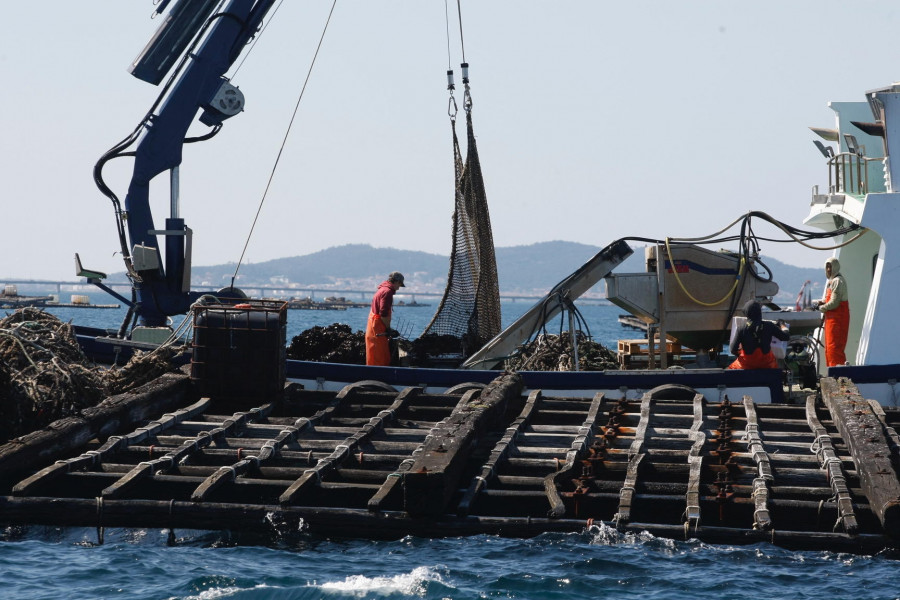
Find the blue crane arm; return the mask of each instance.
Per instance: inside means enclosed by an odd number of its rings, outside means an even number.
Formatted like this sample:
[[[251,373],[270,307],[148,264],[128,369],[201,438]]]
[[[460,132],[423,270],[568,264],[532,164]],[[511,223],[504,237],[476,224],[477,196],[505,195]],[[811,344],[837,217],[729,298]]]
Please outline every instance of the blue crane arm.
[[[276,0],[230,0],[221,11],[206,18],[202,14],[197,35],[206,34],[198,49],[190,54],[179,77],[171,87],[155,112],[151,112],[143,124],[144,130],[135,152],[133,171],[125,200],[126,224],[131,248],[139,247],[140,253],[133,254],[134,269],[139,277],[135,280],[136,310],[141,324],[155,326],[164,324],[167,316],[185,313],[197,295],[190,292],[184,281],[184,270],[190,266],[185,257],[185,244],[190,232],[178,214],[172,214],[162,232],[166,239],[166,262],[163,266],[149,198],[150,181],[158,175],[179,166],[182,161],[182,148],[189,128],[199,111],[203,110],[200,121],[211,126],[220,125],[224,119],[239,111],[242,104],[227,106],[228,98],[221,99],[222,89],[231,87],[223,77],[248,42],[256,33],[263,18]],[[194,3],[198,0],[182,0],[182,4]]]

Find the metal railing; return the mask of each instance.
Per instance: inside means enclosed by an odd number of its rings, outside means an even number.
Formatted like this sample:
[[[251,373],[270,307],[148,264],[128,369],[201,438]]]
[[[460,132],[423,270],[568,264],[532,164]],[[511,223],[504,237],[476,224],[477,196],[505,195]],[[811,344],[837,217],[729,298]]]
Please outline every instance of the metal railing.
[[[867,157],[855,152],[843,152],[828,158],[829,172],[828,190],[830,194],[841,193],[863,196],[868,193],[869,186],[868,165],[870,161],[884,162],[882,157]]]

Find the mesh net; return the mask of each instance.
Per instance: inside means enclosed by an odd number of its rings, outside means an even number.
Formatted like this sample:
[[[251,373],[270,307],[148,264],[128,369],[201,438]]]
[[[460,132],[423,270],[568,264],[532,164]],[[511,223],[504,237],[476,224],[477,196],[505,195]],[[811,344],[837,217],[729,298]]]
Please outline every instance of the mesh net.
[[[455,206],[453,218],[453,241],[447,285],[438,309],[420,339],[431,337],[456,338],[459,343],[459,351],[465,356],[471,355],[499,333],[501,323],[498,278],[492,233],[484,183],[473,130],[471,111],[467,111],[467,157],[463,163],[453,120],[453,142],[456,177]]]

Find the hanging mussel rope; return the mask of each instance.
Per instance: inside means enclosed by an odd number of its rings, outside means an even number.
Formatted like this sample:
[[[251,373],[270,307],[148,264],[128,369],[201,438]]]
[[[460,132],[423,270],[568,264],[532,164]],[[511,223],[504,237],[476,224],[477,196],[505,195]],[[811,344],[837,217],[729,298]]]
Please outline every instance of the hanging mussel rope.
[[[453,216],[452,246],[447,284],[437,311],[421,336],[414,343],[415,353],[431,355],[450,353],[448,347],[465,357],[469,356],[500,332],[501,319],[498,277],[491,226],[482,172],[472,122],[472,103],[468,72],[463,46],[463,83],[465,87],[464,105],[467,127],[467,156],[463,162],[455,127],[457,110],[454,96],[453,70],[448,68],[449,114],[451,123],[455,174],[455,208]],[[460,22],[460,38],[462,43],[462,27]]]

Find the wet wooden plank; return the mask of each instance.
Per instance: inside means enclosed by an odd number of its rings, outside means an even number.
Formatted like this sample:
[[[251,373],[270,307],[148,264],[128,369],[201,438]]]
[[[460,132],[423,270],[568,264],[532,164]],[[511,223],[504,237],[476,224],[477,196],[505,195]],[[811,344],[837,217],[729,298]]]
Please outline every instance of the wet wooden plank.
[[[421,392],[421,388],[415,388],[409,387],[399,393],[393,403],[386,409],[381,411],[353,435],[347,438],[335,447],[331,455],[319,461],[316,466],[306,472],[282,493],[279,500],[282,504],[289,504],[295,502],[309,488],[317,486],[321,483],[322,479],[339,467],[349,455],[356,451],[360,444],[383,430],[385,425],[394,421],[397,413]]]
[[[828,475],[829,481],[835,494],[839,508],[839,522],[843,527],[845,532],[852,535],[858,532],[858,523],[854,512],[852,498],[843,472],[842,463],[838,457],[828,432],[817,417],[815,403],[815,396],[811,395],[807,397],[806,406],[808,423],[814,434],[815,441],[811,449]]]
[[[695,530],[699,525],[701,514],[699,498],[699,484],[703,461],[702,448],[706,441],[706,436],[702,429],[704,419],[703,415],[704,399],[702,395],[696,394],[693,401],[694,417],[690,438],[693,442],[688,458],[689,472],[688,489],[685,499],[686,504],[684,516],[685,529],[689,530],[692,525]]]
[[[758,477],[754,478],[752,497],[755,505],[754,514],[754,529],[765,530],[770,530],[773,526],[771,515],[769,509],[770,484],[774,483],[774,477],[769,456],[765,449],[760,432],[755,406],[750,396],[743,396],[743,403],[747,422],[744,436],[747,444],[747,449],[758,469]]]
[[[261,419],[273,408],[270,403],[264,407],[244,412],[238,412],[222,421],[217,427],[209,431],[201,431],[192,439],[186,439],[177,447],[158,458],[140,463],[116,482],[102,490],[103,498],[117,498],[125,494],[137,484],[140,480],[171,469],[182,460],[201,450],[227,434],[243,427],[252,419]]]
[[[550,505],[548,516],[555,518],[560,518],[566,515],[566,508],[560,493],[560,484],[566,480],[570,479],[575,469],[576,461],[584,458],[593,440],[595,433],[594,429],[601,404],[604,398],[602,393],[597,393],[593,400],[581,426],[566,455],[564,465],[554,474],[549,475],[545,478],[544,487],[547,499]]]
[[[900,482],[891,460],[892,452],[883,425],[867,400],[863,399],[854,383],[846,378],[822,378],[820,384],[823,400],[854,461],[862,489],[887,533],[893,537],[900,537]]]
[[[181,372],[166,374],[134,390],[108,398],[96,406],[84,409],[79,416],[61,419],[40,430],[13,440],[0,447],[0,478],[14,481],[35,465],[81,449],[93,438],[106,438],[136,425],[153,419],[164,413],[180,408],[185,405],[190,392],[190,380],[187,374]]]
[[[486,386],[478,397],[464,406],[457,406],[451,415],[436,426],[409,470],[402,474],[404,496],[403,503],[404,509],[412,516],[440,515],[445,512],[450,499],[459,486],[459,479],[473,446],[489,427],[491,423],[501,419],[508,403],[519,396],[523,388],[522,377],[514,373],[505,373]]]
[[[639,474],[640,464],[646,454],[643,452],[650,418],[652,398],[648,392],[643,396],[640,409],[640,420],[633,440],[628,450],[628,464],[624,482],[619,491],[619,502],[617,512],[613,519],[617,528],[624,526],[631,518],[631,510]]]
[[[96,450],[90,450],[70,459],[59,460],[15,485],[12,489],[13,495],[29,495],[36,487],[46,485],[67,473],[87,468],[98,467],[113,454],[120,452],[129,445],[139,443],[147,439],[158,426],[164,430],[176,426],[184,420],[208,408],[210,401],[207,397],[189,407],[164,415],[149,427],[143,427],[125,436],[112,436]]]
[[[489,458],[482,467],[480,474],[473,478],[457,507],[457,514],[464,516],[468,514],[470,506],[480,491],[497,478],[500,466],[507,461],[512,449],[517,448],[516,440],[524,429],[529,426],[534,411],[542,397],[542,390],[534,390],[529,395],[522,410],[516,419],[506,429],[503,436],[493,449]]]

